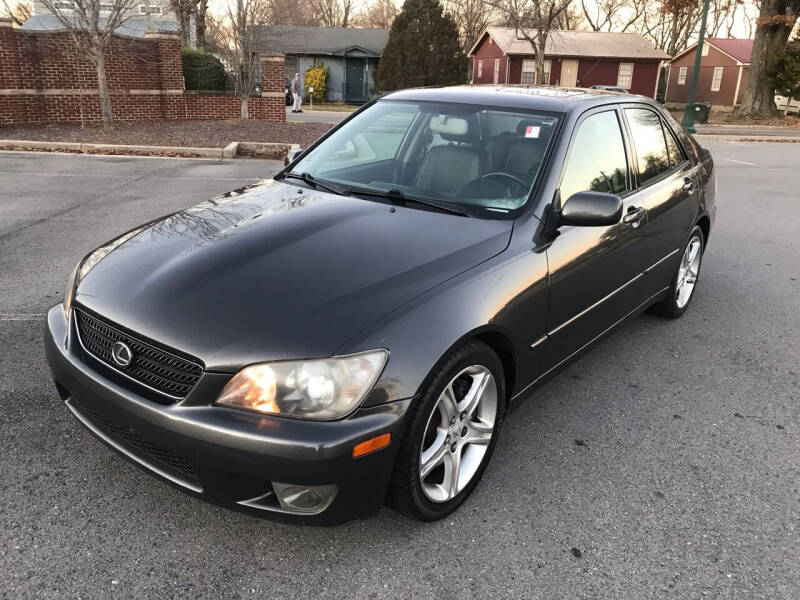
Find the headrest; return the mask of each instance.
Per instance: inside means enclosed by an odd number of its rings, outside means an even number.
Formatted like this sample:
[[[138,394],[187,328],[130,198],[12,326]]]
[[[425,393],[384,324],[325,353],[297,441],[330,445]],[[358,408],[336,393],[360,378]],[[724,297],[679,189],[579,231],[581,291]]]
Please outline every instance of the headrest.
[[[469,130],[469,124],[466,118],[450,116],[449,115],[439,114],[432,117],[430,121],[430,129],[447,139],[457,139],[466,136]]]

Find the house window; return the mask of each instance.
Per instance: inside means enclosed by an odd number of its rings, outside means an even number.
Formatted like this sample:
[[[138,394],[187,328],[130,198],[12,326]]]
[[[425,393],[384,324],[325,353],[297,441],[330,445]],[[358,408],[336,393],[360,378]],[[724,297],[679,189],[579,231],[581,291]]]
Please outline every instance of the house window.
[[[494,83],[498,83],[499,79],[499,73],[500,59],[495,57],[494,61],[493,74],[493,81]]]
[[[709,52],[709,47],[708,43],[705,43],[702,48],[701,53],[702,56],[707,56]]]
[[[634,65],[633,63],[619,63],[618,73],[617,86],[627,89],[631,88]]]
[[[61,10],[74,10],[74,2],[67,0],[62,0],[54,2],[54,8]]]
[[[478,59],[478,71],[477,75],[479,78],[482,77],[483,73],[483,59]]]
[[[524,59],[522,62],[521,83],[526,84],[533,84],[535,80],[536,61],[533,59]],[[550,81],[551,65],[551,60],[544,60],[544,78],[541,83],[544,85],[549,85]]]
[[[679,68],[678,79],[678,84],[680,85],[684,85],[686,81],[687,75],[688,67],[681,67]]]
[[[142,4],[139,7],[139,13],[143,15],[149,14],[152,15],[162,15],[162,8],[159,6],[149,6]]]
[[[723,73],[723,67],[715,67],[713,73],[711,84],[711,91],[719,91],[722,79]]]

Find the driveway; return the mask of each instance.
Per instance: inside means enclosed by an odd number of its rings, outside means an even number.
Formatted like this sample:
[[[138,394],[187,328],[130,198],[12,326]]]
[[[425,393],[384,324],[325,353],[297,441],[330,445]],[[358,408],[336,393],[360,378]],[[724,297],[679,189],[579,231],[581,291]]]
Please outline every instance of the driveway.
[[[34,154],[0,154],[0,469],[0,594],[12,598],[465,598],[747,598],[794,599],[800,597],[800,436],[800,203],[800,144],[709,143],[719,168],[718,215],[694,303],[682,319],[670,322],[646,315],[636,319],[535,394],[506,423],[490,468],[469,501],[443,522],[420,525],[383,508],[375,518],[326,529],[281,524],[236,513],[199,501],[163,484],[111,452],[73,419],[58,398],[45,365],[41,335],[43,312],[62,299],[67,272],[90,249],[140,222],[191,204],[276,171],[277,163],[241,160],[230,162]]]

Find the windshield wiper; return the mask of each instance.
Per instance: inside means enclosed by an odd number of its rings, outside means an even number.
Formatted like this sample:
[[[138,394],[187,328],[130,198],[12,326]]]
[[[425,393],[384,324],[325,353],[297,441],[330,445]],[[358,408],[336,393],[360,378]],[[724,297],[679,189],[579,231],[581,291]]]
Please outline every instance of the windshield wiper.
[[[287,172],[282,175],[280,179],[287,178],[291,178],[298,179],[315,189],[321,189],[325,191],[339,195],[345,196],[349,195],[348,191],[318,179],[306,172],[301,173]]]
[[[443,212],[469,217],[474,216],[471,212],[457,205],[449,203],[441,203],[433,200],[410,196],[398,189],[378,190],[355,188],[349,188],[347,192],[357,195],[363,195],[389,199],[390,203],[404,206],[410,203],[416,203],[435,208]]]

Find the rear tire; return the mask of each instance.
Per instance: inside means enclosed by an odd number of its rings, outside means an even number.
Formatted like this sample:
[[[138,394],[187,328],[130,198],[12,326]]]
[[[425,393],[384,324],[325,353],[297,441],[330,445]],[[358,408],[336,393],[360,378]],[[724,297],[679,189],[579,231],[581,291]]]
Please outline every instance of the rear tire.
[[[392,505],[398,512],[421,521],[435,521],[454,511],[470,494],[478,483],[490,459],[497,440],[506,397],[502,363],[494,352],[485,344],[474,340],[451,352],[440,361],[428,377],[422,389],[422,394],[411,407],[408,425],[396,459],[389,492]]]
[[[652,307],[654,313],[667,318],[678,318],[685,312],[690,303],[699,280],[700,270],[705,242],[703,232],[699,226],[695,226],[692,231],[681,255],[681,261],[669,287],[666,298]]]

